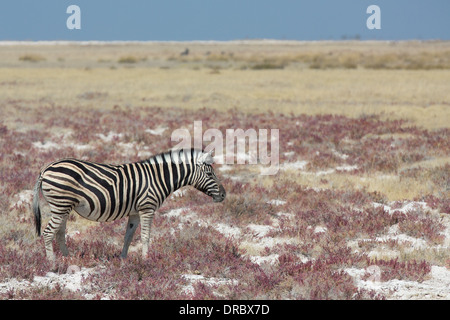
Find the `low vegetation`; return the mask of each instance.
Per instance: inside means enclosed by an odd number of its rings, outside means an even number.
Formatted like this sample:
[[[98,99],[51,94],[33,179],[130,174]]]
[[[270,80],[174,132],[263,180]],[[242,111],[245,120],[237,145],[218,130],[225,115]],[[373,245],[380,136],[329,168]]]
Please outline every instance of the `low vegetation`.
[[[449,51],[447,43],[295,43],[254,45],[251,41],[238,44],[207,45],[193,43],[186,52],[186,44],[150,44],[119,46],[64,46],[4,47],[0,53],[0,244],[0,299],[387,299],[399,297],[402,284],[419,289],[418,298],[448,298],[450,226],[450,130],[448,126],[448,107]],[[265,165],[213,165],[227,192],[226,201],[219,203],[191,188],[182,189],[166,201],[155,216],[148,259],[142,259],[140,253],[140,232],[138,228],[126,260],[119,259],[126,222],[92,223],[72,213],[67,224],[67,241],[70,257],[62,257],[55,245],[58,258],[55,268],[46,261],[43,240],[35,236],[31,206],[32,189],[42,166],[60,158],[73,157],[114,164],[141,160],[172,147],[171,132],[186,127],[193,137],[193,122],[202,119],[203,131],[215,127],[225,135],[226,129],[279,129],[279,172],[275,175],[262,175]],[[38,63],[28,63],[25,54],[43,57]]]
[[[442,218],[448,219],[449,198],[445,197],[449,172],[448,165],[422,169],[416,184],[423,185],[422,177],[434,176],[425,190],[418,190],[417,199],[423,206],[401,211],[406,199],[391,204],[383,190],[369,191],[354,184],[336,189],[328,180],[327,169],[349,166],[351,170],[337,170],[333,174],[357,181],[360,175],[401,175],[403,168],[427,159],[448,156],[450,149],[449,129],[430,131],[421,129],[401,121],[382,121],[376,117],[352,119],[341,116],[288,116],[280,114],[260,114],[249,116],[236,110],[221,112],[208,109],[188,112],[175,108],[166,109],[142,108],[133,110],[119,107],[113,110],[87,110],[42,107],[38,109],[21,109],[42,125],[42,129],[21,130],[11,129],[2,122],[0,128],[1,140],[0,175],[1,187],[0,206],[2,223],[0,249],[2,283],[12,278],[29,280],[52,271],[46,261],[42,239],[35,239],[30,206],[30,193],[40,168],[54,159],[72,156],[109,163],[119,163],[139,160],[143,151],[153,154],[171,147],[170,135],[157,136],[145,131],[165,123],[167,133],[181,127],[190,127],[195,119],[205,119],[204,127],[227,128],[264,128],[267,124],[280,129],[280,173],[264,178],[256,173],[260,166],[234,165],[229,171],[216,168],[229,196],[223,204],[212,203],[209,198],[191,189],[167,201],[155,219],[151,249],[147,260],[142,260],[138,252],[132,252],[125,263],[118,258],[125,222],[90,224],[74,214],[68,224],[68,246],[72,256],[65,258],[59,257],[56,273],[65,273],[70,265],[97,270],[83,279],[83,289],[75,292],[60,286],[26,290],[11,290],[0,293],[5,298],[34,298],[193,299],[361,299],[384,298],[378,292],[359,288],[345,270],[349,268],[363,269],[376,264],[381,270],[381,281],[392,279],[424,281],[430,273],[431,264],[419,254],[411,254],[416,248],[407,241],[391,241],[390,247],[399,251],[398,256],[389,258],[372,254],[376,248],[386,244],[378,238],[388,235],[394,227],[412,239],[419,239],[431,248],[442,245],[446,240]],[[320,175],[319,186],[308,186],[295,182],[302,175]],[[304,161],[308,163],[303,169],[291,170],[286,164]],[[450,260],[448,254],[433,262],[447,267]],[[33,127],[19,116],[16,121],[22,128]],[[190,281],[188,275],[199,275],[203,281]],[[139,246],[139,231],[134,243]],[[174,115],[184,113],[182,119]],[[174,214],[181,207],[183,212]]]

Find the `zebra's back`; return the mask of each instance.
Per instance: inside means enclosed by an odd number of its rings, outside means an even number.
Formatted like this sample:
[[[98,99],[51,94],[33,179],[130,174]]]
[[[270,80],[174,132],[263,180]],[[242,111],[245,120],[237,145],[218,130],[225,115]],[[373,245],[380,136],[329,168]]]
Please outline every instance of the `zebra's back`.
[[[42,183],[42,192],[52,209],[52,213],[68,213],[73,209],[82,216],[92,221],[111,221],[122,218],[136,211],[139,200],[145,197],[148,187],[146,172],[141,163],[133,163],[121,165],[109,165],[74,159],[65,159],[53,163],[43,170],[41,175]]]

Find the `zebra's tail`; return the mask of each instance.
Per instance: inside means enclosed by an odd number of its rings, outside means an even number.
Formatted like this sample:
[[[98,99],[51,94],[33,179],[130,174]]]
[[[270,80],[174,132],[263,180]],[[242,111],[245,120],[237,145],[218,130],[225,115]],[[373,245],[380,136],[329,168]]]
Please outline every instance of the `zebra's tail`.
[[[41,234],[41,213],[39,203],[39,198],[41,186],[42,179],[40,174],[35,185],[33,195],[33,202],[32,206],[34,214],[36,232],[38,236],[39,238]]]

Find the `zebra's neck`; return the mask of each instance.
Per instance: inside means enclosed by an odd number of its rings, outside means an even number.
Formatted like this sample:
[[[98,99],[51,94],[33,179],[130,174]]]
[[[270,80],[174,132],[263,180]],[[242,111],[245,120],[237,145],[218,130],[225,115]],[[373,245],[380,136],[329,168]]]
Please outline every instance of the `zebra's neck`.
[[[184,186],[192,185],[194,182],[195,165],[199,150],[189,150],[191,149],[183,151],[171,151],[154,156],[145,161],[144,161],[154,178],[153,180],[154,186],[153,186],[160,195],[161,203],[173,192]]]

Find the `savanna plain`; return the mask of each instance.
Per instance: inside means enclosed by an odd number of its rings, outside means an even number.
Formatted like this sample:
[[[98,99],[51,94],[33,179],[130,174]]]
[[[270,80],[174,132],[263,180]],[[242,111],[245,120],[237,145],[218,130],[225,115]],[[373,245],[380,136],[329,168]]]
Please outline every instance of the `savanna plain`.
[[[0,298],[9,299],[450,299],[450,43],[437,41],[384,42],[368,41],[312,42],[256,41],[223,42],[73,43],[0,43]],[[43,239],[36,236],[31,208],[32,190],[42,166],[67,156],[114,164],[138,161],[172,148],[171,132],[182,127],[193,133],[193,122],[202,120],[203,129],[216,128],[225,134],[226,129],[279,129],[279,173],[265,176],[266,164],[214,164],[215,170],[227,192],[227,199],[219,204],[190,187],[179,190],[168,199],[155,215],[148,258],[141,258],[139,228],[131,245],[128,259],[119,259],[127,220],[108,223],[92,223],[72,213],[68,221],[66,241],[71,255],[63,258],[57,249],[56,267],[46,261]],[[247,158],[235,149],[235,156]]]

